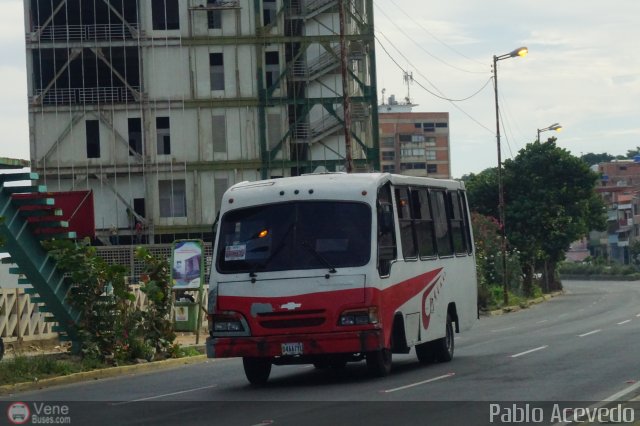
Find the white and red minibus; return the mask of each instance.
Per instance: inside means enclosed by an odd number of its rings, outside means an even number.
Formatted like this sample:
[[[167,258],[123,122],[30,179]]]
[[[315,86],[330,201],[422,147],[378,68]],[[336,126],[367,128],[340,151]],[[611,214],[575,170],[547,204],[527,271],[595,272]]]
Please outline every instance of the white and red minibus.
[[[226,190],[214,230],[215,236],[208,303],[210,335],[207,339],[207,357],[242,357],[246,377],[253,385],[267,382],[273,365],[308,363],[318,367],[344,367],[347,362],[365,360],[372,375],[386,376],[391,370],[392,353],[409,353],[413,346],[420,362],[450,361],[454,351],[454,332],[468,329],[477,318],[477,289],[473,239],[464,184],[456,181],[378,173],[358,174],[328,173],[239,183]]]

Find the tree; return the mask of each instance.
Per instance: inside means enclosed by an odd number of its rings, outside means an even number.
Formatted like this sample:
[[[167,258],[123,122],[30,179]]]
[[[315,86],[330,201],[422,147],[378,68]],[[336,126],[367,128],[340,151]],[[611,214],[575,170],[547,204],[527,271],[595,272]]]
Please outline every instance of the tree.
[[[610,161],[615,159],[616,157],[607,153],[596,154],[594,153],[588,153],[581,156],[580,158],[590,166],[596,165],[600,163],[606,162],[610,162]]]
[[[590,230],[604,230],[606,225],[604,203],[594,190],[598,175],[590,170],[586,163],[555,144],[555,138],[551,138],[544,143],[536,142],[529,144],[512,160],[505,161],[504,173],[506,227],[510,242],[520,251],[524,276],[524,294],[531,295],[533,273],[537,262],[544,262],[549,266],[545,270],[551,289],[560,288],[560,283],[555,280],[555,271],[557,263],[563,259],[571,243],[587,235]]]
[[[472,174],[463,176],[461,180],[464,181],[467,191],[469,204],[472,210],[482,215],[490,216],[499,221],[498,202],[498,179],[497,168],[488,168],[478,174]]]

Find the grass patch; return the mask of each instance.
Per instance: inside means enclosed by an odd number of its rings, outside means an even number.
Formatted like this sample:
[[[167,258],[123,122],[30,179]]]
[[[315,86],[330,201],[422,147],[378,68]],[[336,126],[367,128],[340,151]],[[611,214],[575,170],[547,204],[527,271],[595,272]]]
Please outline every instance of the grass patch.
[[[0,363],[0,385],[24,382],[32,382],[47,378],[67,375],[82,371],[83,366],[81,360],[64,359],[57,355],[48,355],[28,356],[18,355],[13,358],[6,359]]]
[[[97,359],[88,357],[84,358],[66,353],[61,354],[46,354],[29,356],[18,354],[14,357],[6,357],[0,364],[0,386],[19,383],[32,382],[36,382],[44,379],[68,375],[76,373],[112,367]],[[184,347],[179,345],[174,345],[171,351],[171,357],[176,358],[181,358],[197,356],[202,354],[201,350],[191,346]],[[131,362],[123,365],[134,364],[132,360]]]

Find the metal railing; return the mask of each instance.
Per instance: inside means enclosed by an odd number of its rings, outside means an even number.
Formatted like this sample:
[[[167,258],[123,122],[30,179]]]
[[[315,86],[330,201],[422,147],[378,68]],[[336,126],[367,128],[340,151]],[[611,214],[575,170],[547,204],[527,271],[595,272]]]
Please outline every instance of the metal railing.
[[[63,41],[67,40],[80,41],[111,40],[118,39],[125,40],[138,38],[138,24],[107,24],[85,25],[52,25],[44,27],[40,26],[34,26],[33,31],[34,35],[39,33],[39,41]],[[132,33],[132,28],[137,34]]]
[[[99,87],[97,88],[74,88],[52,89],[45,92],[41,89],[36,91],[36,96],[32,97],[31,102],[34,103],[36,99],[40,99],[43,105],[58,105],[81,104],[93,104],[104,103],[108,104],[115,103],[129,103],[137,101],[133,93],[126,87]],[[132,87],[139,92],[140,87]]]

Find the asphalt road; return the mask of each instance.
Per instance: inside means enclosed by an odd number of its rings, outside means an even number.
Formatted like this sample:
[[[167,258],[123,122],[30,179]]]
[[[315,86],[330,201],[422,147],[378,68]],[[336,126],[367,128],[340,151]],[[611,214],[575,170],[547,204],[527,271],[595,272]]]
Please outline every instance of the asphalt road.
[[[72,424],[130,424],[319,425],[489,424],[517,420],[514,416],[530,413],[530,423],[543,411],[545,424],[553,423],[550,412],[555,404],[566,406],[591,406],[598,401],[627,399],[640,393],[640,324],[640,282],[591,282],[569,281],[565,283],[566,294],[522,311],[480,319],[471,331],[456,335],[456,350],[453,362],[423,366],[419,364],[413,352],[408,355],[395,355],[392,373],[387,378],[373,379],[368,376],[364,362],[350,365],[341,370],[316,370],[311,366],[275,366],[266,387],[252,387],[246,382],[240,359],[224,359],[158,372],[96,381],[13,395],[8,400],[56,402],[70,406]],[[636,410],[635,419],[640,421],[640,415]]]

